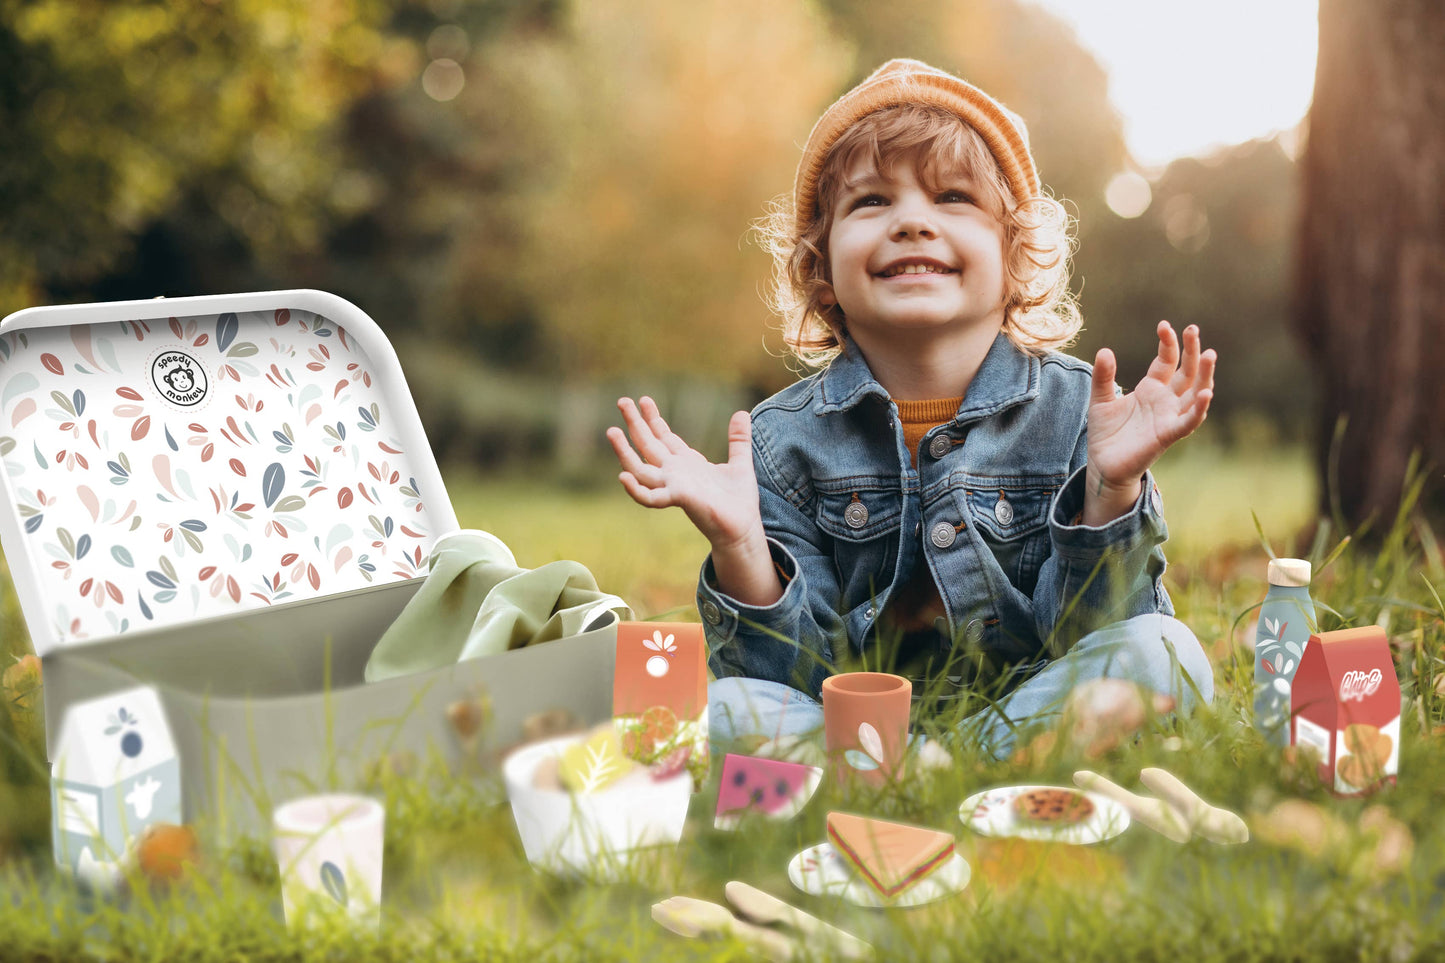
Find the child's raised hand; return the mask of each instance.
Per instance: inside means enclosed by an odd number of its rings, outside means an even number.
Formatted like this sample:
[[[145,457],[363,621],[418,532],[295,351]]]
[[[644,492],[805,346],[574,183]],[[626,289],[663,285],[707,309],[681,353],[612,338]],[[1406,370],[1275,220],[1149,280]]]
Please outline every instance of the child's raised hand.
[[[1182,355],[1179,341],[1168,321],[1161,321],[1157,329],[1159,341],[1158,354],[1133,392],[1117,397],[1115,390],[1116,360],[1111,350],[1102,348],[1096,355],[1088,417],[1088,471],[1085,514],[1087,523],[1096,524],[1121,514],[1138,497],[1140,478],[1166,449],[1194,431],[1204,421],[1212,396],[1216,354],[1212,349],[1201,352],[1199,329],[1192,324],[1184,330]],[[1090,503],[1103,501],[1109,508],[1102,516],[1090,510]]]
[[[754,547],[763,542],[758,489],[752,462],[751,421],[746,411],[734,413],[728,427],[728,462],[715,465],[685,443],[666,423],[653,399],[641,397],[640,405],[625,397],[618,401],[632,445],[617,426],[606,432],[624,470],[618,477],[630,496],[641,505],[656,508],[679,506],[717,551],[748,545]]]

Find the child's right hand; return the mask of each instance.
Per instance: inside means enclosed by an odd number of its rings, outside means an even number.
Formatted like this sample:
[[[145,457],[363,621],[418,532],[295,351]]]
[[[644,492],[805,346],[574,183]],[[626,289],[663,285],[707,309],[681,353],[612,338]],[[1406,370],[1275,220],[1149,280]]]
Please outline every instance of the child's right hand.
[[[729,423],[727,463],[712,464],[671,430],[651,398],[641,397],[640,406],[627,397],[617,401],[633,444],[618,427],[609,427],[606,433],[624,469],[618,478],[630,496],[641,505],[654,508],[679,506],[711,544],[718,588],[746,604],[770,605],[782,595],[782,588],[774,569],[761,518],[758,488],[752,461],[750,416],[744,411],[735,412]]]
[[[758,490],[752,462],[750,416],[739,410],[730,420],[728,435],[728,462],[714,465],[670,429],[652,398],[643,396],[638,404],[628,397],[617,401],[632,441],[630,446],[620,427],[609,427],[606,433],[624,470],[618,478],[631,497],[641,505],[654,508],[680,506],[699,531],[718,549],[736,546],[762,534]]]

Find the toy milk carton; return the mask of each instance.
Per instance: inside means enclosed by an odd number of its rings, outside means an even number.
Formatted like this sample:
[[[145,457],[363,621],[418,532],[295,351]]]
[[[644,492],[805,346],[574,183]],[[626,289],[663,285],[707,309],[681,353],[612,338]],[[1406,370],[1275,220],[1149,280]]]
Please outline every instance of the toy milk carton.
[[[1319,753],[1321,777],[1337,795],[1362,795],[1397,780],[1401,724],[1401,691],[1384,629],[1372,626],[1310,635],[1293,685],[1291,700],[1291,743],[1311,747]]]
[[[618,624],[613,696],[614,724],[622,734],[624,750],[637,761],[650,765],[667,760],[686,765],[693,772],[695,788],[700,786],[708,771],[707,654],[702,625],[693,623],[625,622]]]
[[[400,762],[437,754],[456,765],[485,761],[520,738],[529,715],[560,707],[586,724],[610,719],[616,613],[605,613],[565,639],[365,684],[364,671],[376,642],[424,582],[433,544],[460,529],[395,353],[377,324],[353,304],[316,290],[34,308],[0,321],[0,537],[34,647],[43,661],[48,755],[58,759],[61,723],[69,707],[149,684],[165,710],[179,763],[186,822],[211,816],[221,837],[268,827],[272,800],[360,787],[381,756]],[[474,738],[460,739],[446,711],[459,703],[485,706],[491,722]],[[145,705],[127,698],[113,705],[139,720]],[[97,756],[97,775],[114,776]]]
[[[54,854],[60,867],[88,880],[115,879],[129,845],[149,824],[182,822],[180,767],[165,715],[154,688],[140,687],[71,706],[63,720],[52,770],[52,819]]]

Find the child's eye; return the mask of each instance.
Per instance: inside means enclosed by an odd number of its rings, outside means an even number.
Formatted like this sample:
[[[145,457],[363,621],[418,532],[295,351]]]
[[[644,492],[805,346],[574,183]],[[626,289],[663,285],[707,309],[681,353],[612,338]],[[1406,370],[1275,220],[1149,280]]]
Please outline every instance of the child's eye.
[[[939,195],[938,202],[947,204],[960,203],[970,204],[974,203],[973,198],[968,194],[962,191],[956,190],[949,190],[943,192]]]
[[[865,207],[882,206],[887,204],[886,199],[881,195],[875,193],[861,196],[853,201],[850,206],[850,210],[854,210]]]

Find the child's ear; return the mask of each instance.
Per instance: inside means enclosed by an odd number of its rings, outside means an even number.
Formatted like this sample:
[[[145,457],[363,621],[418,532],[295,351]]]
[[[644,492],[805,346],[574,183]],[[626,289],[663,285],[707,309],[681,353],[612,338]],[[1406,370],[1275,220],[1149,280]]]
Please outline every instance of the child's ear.
[[[822,305],[830,307],[837,304],[837,298],[830,284],[819,295],[819,301]]]

